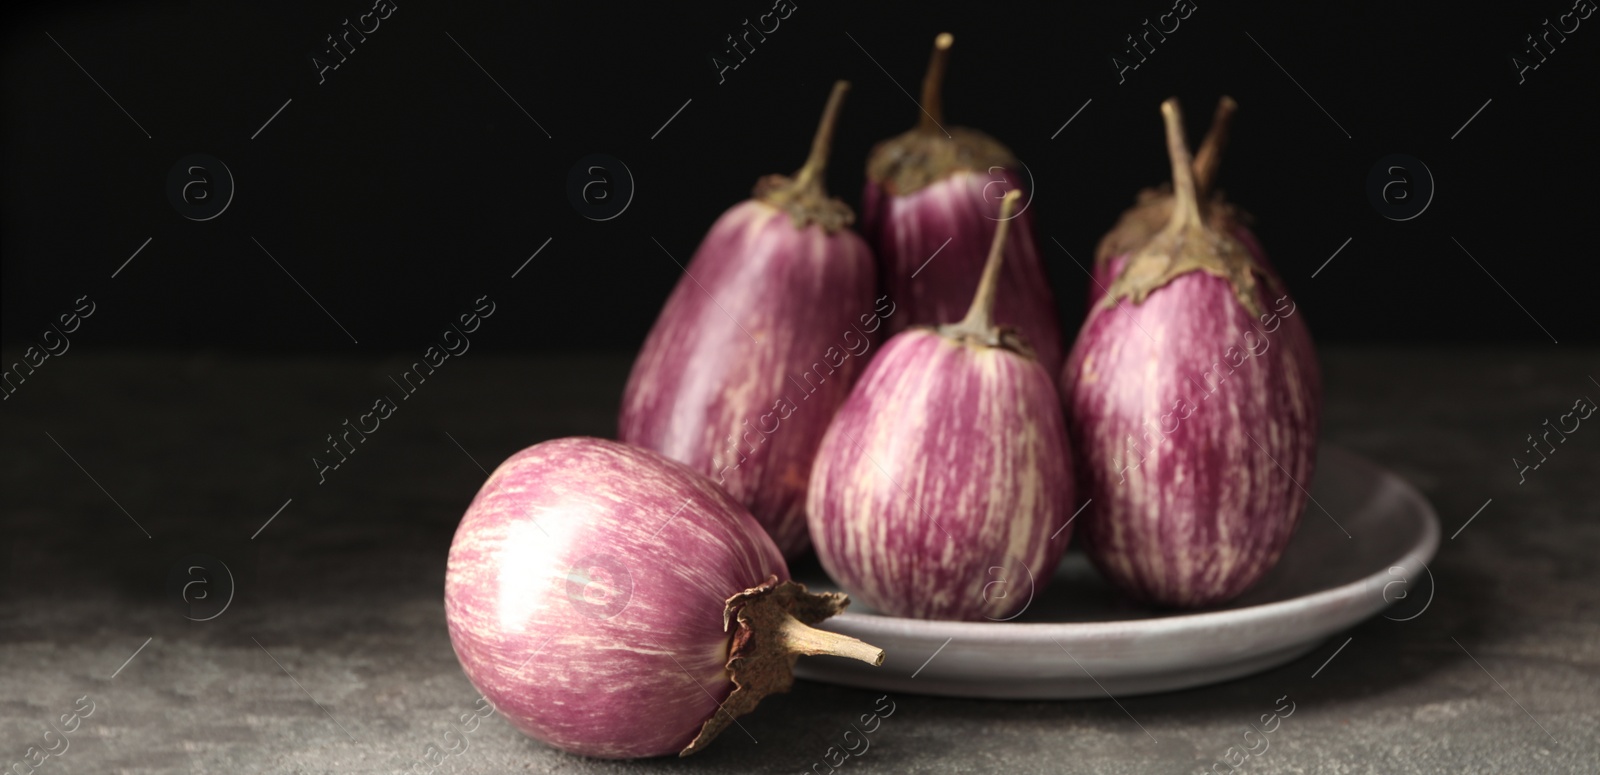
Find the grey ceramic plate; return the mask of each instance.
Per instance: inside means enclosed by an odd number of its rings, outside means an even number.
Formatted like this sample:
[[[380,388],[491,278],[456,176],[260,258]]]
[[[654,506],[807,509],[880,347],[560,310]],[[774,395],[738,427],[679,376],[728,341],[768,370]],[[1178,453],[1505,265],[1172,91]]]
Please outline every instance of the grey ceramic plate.
[[[1399,619],[1415,615],[1432,595],[1431,573],[1424,568],[1438,546],[1440,531],[1435,513],[1425,498],[1401,478],[1350,452],[1327,445],[1321,447],[1309,506],[1280,563],[1255,587],[1227,606],[1191,614],[1149,610],[1121,596],[1094,571],[1083,554],[1070,550],[1050,586],[1011,622],[964,622],[903,619],[855,609],[825,622],[824,627],[883,647],[887,657],[880,668],[836,658],[802,658],[796,672],[802,678],[886,691],[982,698],[1082,698],[1170,691],[1231,679],[1274,667],[1306,654],[1326,638],[1405,599],[1390,616]],[[812,577],[799,577],[814,589],[837,589],[813,565]]]

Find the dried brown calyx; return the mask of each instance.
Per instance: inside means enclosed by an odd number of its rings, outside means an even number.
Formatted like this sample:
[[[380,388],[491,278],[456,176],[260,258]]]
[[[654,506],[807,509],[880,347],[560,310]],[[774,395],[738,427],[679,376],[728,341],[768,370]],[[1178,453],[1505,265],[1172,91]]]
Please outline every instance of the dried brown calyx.
[[[753,710],[766,695],[787,692],[793,683],[793,668],[799,655],[832,655],[852,658],[875,665],[882,665],[884,651],[851,637],[821,630],[810,626],[839,613],[848,605],[848,597],[841,593],[809,593],[804,585],[791,581],[779,581],[775,574],[759,585],[734,595],[725,602],[724,625],[733,632],[726,667],[735,687],[713,715],[705,721],[698,736],[678,754],[685,757],[704,748],[737,717]]]
[[[1230,231],[1236,224],[1249,222],[1249,215],[1231,204],[1214,186],[1222,154],[1228,142],[1232,119],[1238,105],[1231,97],[1223,96],[1219,101],[1212,124],[1192,163],[1198,199],[1203,204],[1203,213],[1207,220],[1216,222],[1217,228]],[[1114,257],[1127,254],[1141,247],[1165,225],[1172,215],[1173,193],[1170,183],[1144,189],[1139,193],[1136,204],[1123,213],[1116,224],[1099,242],[1095,256],[1096,264],[1102,267]]]
[[[1131,255],[1125,268],[1112,284],[1099,306],[1107,307],[1126,297],[1136,304],[1143,302],[1150,292],[1189,272],[1202,271],[1228,281],[1240,303],[1255,316],[1262,313],[1256,292],[1257,276],[1268,277],[1224,222],[1202,216],[1194,165],[1184,136],[1181,113],[1176,99],[1167,99],[1161,106],[1173,176],[1173,190],[1169,216],[1158,232]]]
[[[1036,357],[1033,350],[1014,327],[997,325],[993,320],[1001,268],[1003,264],[1005,244],[1021,192],[1012,189],[1003,197],[996,230],[978,287],[969,310],[961,321],[940,326],[935,329],[942,335],[964,343],[1005,349],[1030,358]]]
[[[947,32],[937,36],[922,90],[922,116],[917,126],[902,134],[879,143],[870,154],[867,169],[868,178],[892,195],[905,196],[960,171],[977,170],[986,172],[993,167],[1017,168],[1017,160],[1008,148],[987,134],[974,129],[942,125],[942,83],[953,36]]]
[[[828,196],[825,184],[825,173],[838,114],[850,83],[842,80],[835,83],[813,141],[810,153],[805,163],[792,177],[776,174],[765,176],[758,180],[753,192],[754,198],[788,212],[796,228],[801,229],[814,222],[831,234],[854,222],[854,213],[842,200]]]

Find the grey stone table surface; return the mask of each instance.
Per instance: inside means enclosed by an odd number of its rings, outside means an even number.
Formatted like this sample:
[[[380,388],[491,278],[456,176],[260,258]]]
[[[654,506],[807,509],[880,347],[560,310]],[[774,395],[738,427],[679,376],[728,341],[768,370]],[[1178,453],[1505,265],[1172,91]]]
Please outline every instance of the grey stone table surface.
[[[514,357],[473,353],[432,376],[340,467],[318,482],[325,436],[366,411],[403,367],[400,359],[256,358],[216,354],[74,352],[51,361],[0,406],[0,518],[3,522],[0,580],[0,763],[9,769],[33,748],[59,750],[37,767],[45,773],[391,772],[435,747],[448,748],[477,697],[451,653],[442,604],[443,568],[453,527],[490,468],[519,448],[553,436],[612,433],[628,356]],[[904,695],[865,753],[841,765],[856,772],[1136,773],[1233,771],[1224,761],[1252,722],[1287,694],[1296,710],[1239,772],[1600,772],[1600,426],[1590,420],[1520,477],[1511,460],[1538,462],[1526,438],[1585,396],[1600,398],[1600,351],[1563,346],[1536,349],[1326,349],[1325,437],[1399,472],[1433,501],[1446,537],[1433,564],[1433,601],[1407,621],[1372,618],[1293,663],[1247,678],[1170,694],[1070,702],[987,702]],[[878,693],[801,681],[742,720],[749,736],[731,733],[696,757],[625,762],[587,760],[548,749],[492,717],[466,736],[467,750],[444,760],[439,772],[829,773],[823,757]],[[184,618],[165,592],[177,559],[198,551],[226,561],[237,591],[223,614],[202,623]],[[90,702],[94,707],[64,739],[49,725]]]

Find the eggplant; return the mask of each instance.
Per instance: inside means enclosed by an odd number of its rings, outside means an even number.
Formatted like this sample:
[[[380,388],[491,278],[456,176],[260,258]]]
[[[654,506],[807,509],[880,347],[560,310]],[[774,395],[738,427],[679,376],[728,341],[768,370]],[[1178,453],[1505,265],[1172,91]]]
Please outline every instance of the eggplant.
[[[1175,99],[1162,104],[1173,175],[1172,216],[1144,246],[1135,251],[1084,322],[1062,377],[1063,399],[1079,471],[1079,485],[1092,502],[1080,519],[1086,553],[1105,576],[1130,595],[1157,605],[1196,607],[1220,604],[1250,588],[1277,562],[1299,521],[1314,468],[1321,401],[1320,373],[1310,335],[1287,290],[1234,233],[1203,213]]]
[[[822,567],[851,595],[873,609],[894,615],[927,619],[1010,619],[1021,614],[1033,596],[1045,588],[1070,538],[1068,510],[1073,497],[1071,457],[1055,384],[1017,330],[994,323],[1008,223],[1002,218],[977,293],[962,321],[937,328],[914,327],[887,341],[830,425],[813,469],[808,501],[809,526]],[[1010,192],[1001,209],[1008,214],[1021,193]]]
[[[664,306],[636,360],[626,386],[619,421],[619,438],[686,464],[721,484],[763,524],[787,559],[797,557],[808,545],[804,506],[812,459],[829,420],[850,389],[869,350],[877,343],[883,318],[895,313],[895,304],[876,297],[876,268],[866,241],[848,228],[855,218],[849,207],[826,193],[823,181],[834,126],[848,83],[836,83],[806,163],[792,178],[772,174],[759,180],[753,198],[732,207],[710,229]]]
[[[881,665],[883,652],[875,646],[809,626],[842,611],[849,601],[838,593],[813,594],[792,580],[776,546],[745,509],[706,477],[647,450],[609,440],[578,437],[550,440],[521,451],[498,466],[469,505],[449,549],[444,602],[451,643],[468,679],[492,708],[519,731],[564,751],[593,757],[626,758],[695,753],[769,694],[788,691],[798,654],[834,654]]]

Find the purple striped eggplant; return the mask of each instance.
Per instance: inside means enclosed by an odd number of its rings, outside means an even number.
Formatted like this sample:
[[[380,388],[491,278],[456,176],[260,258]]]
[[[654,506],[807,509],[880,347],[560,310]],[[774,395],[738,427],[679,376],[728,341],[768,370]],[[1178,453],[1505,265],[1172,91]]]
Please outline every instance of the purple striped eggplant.
[[[1170,185],[1140,191],[1136,204],[1121,215],[1117,223],[1101,240],[1097,246],[1088,294],[1090,308],[1106,294],[1132,252],[1142,247],[1170,221],[1173,209],[1173,193]],[[1226,147],[1237,103],[1230,97],[1224,95],[1219,101],[1211,127],[1194,158],[1193,172],[1199,201],[1205,204],[1203,214],[1218,229],[1227,231],[1244,244],[1260,266],[1270,273],[1272,269],[1256,237],[1248,227],[1250,216],[1230,203],[1214,186],[1223,151]]]
[[[883,652],[858,640],[808,627],[842,609],[849,601],[841,594],[812,594],[790,580],[783,556],[748,511],[708,478],[648,450],[593,437],[551,440],[523,450],[500,465],[480,489],[457,529],[448,557],[444,604],[453,648],[469,680],[507,721],[527,735],[568,752],[597,757],[628,758],[697,752],[737,716],[752,710],[763,696],[789,689],[796,654],[835,654],[880,664]]]
[[[971,308],[961,322],[936,328],[916,327],[896,335],[885,344],[829,427],[813,470],[808,500],[809,525],[820,561],[833,580],[870,607],[890,614],[928,619],[1009,619],[1017,616],[1049,581],[1071,535],[1066,528],[1074,488],[1067,439],[1055,384],[1016,330],[993,323],[1009,220],[1002,219]],[[1001,210],[1008,214],[1021,193],[1010,192]]]
[[[875,303],[875,267],[868,244],[848,228],[854,217],[848,206],[826,194],[823,179],[834,126],[848,83],[836,83],[806,163],[792,178],[772,174],[759,181],[753,198],[731,208],[713,225],[669,297],[634,364],[620,411],[619,438],[661,453],[715,479],[754,513],[787,558],[794,558],[808,546],[803,503],[812,461],[826,425],[853,383],[885,317],[893,314],[895,305],[881,298]]]
[[[999,222],[997,216],[1001,197],[1009,190],[1027,191],[1022,178],[1025,169],[1006,146],[979,130],[942,124],[942,80],[953,37],[947,33],[938,35],[923,86],[922,115],[916,128],[877,144],[869,157],[863,203],[863,232],[879,258],[885,290],[905,312],[890,322],[891,333],[915,325],[939,325],[959,318],[973,297]],[[997,313],[999,323],[1017,326],[1053,379],[1062,361],[1062,337],[1057,309],[1037,248],[1031,214],[1025,206],[1017,214],[1006,245],[1007,257],[999,291],[1006,302]]]
[[[1311,338],[1288,293],[1233,234],[1202,216],[1176,100],[1162,103],[1175,189],[1171,218],[1128,262],[1084,323],[1062,378],[1064,403],[1079,469],[1079,485],[1093,502],[1080,518],[1086,550],[1098,568],[1118,586],[1139,599],[1161,605],[1196,607],[1223,603],[1249,588],[1276,563],[1299,520],[1313,472],[1321,399],[1320,375]]]

